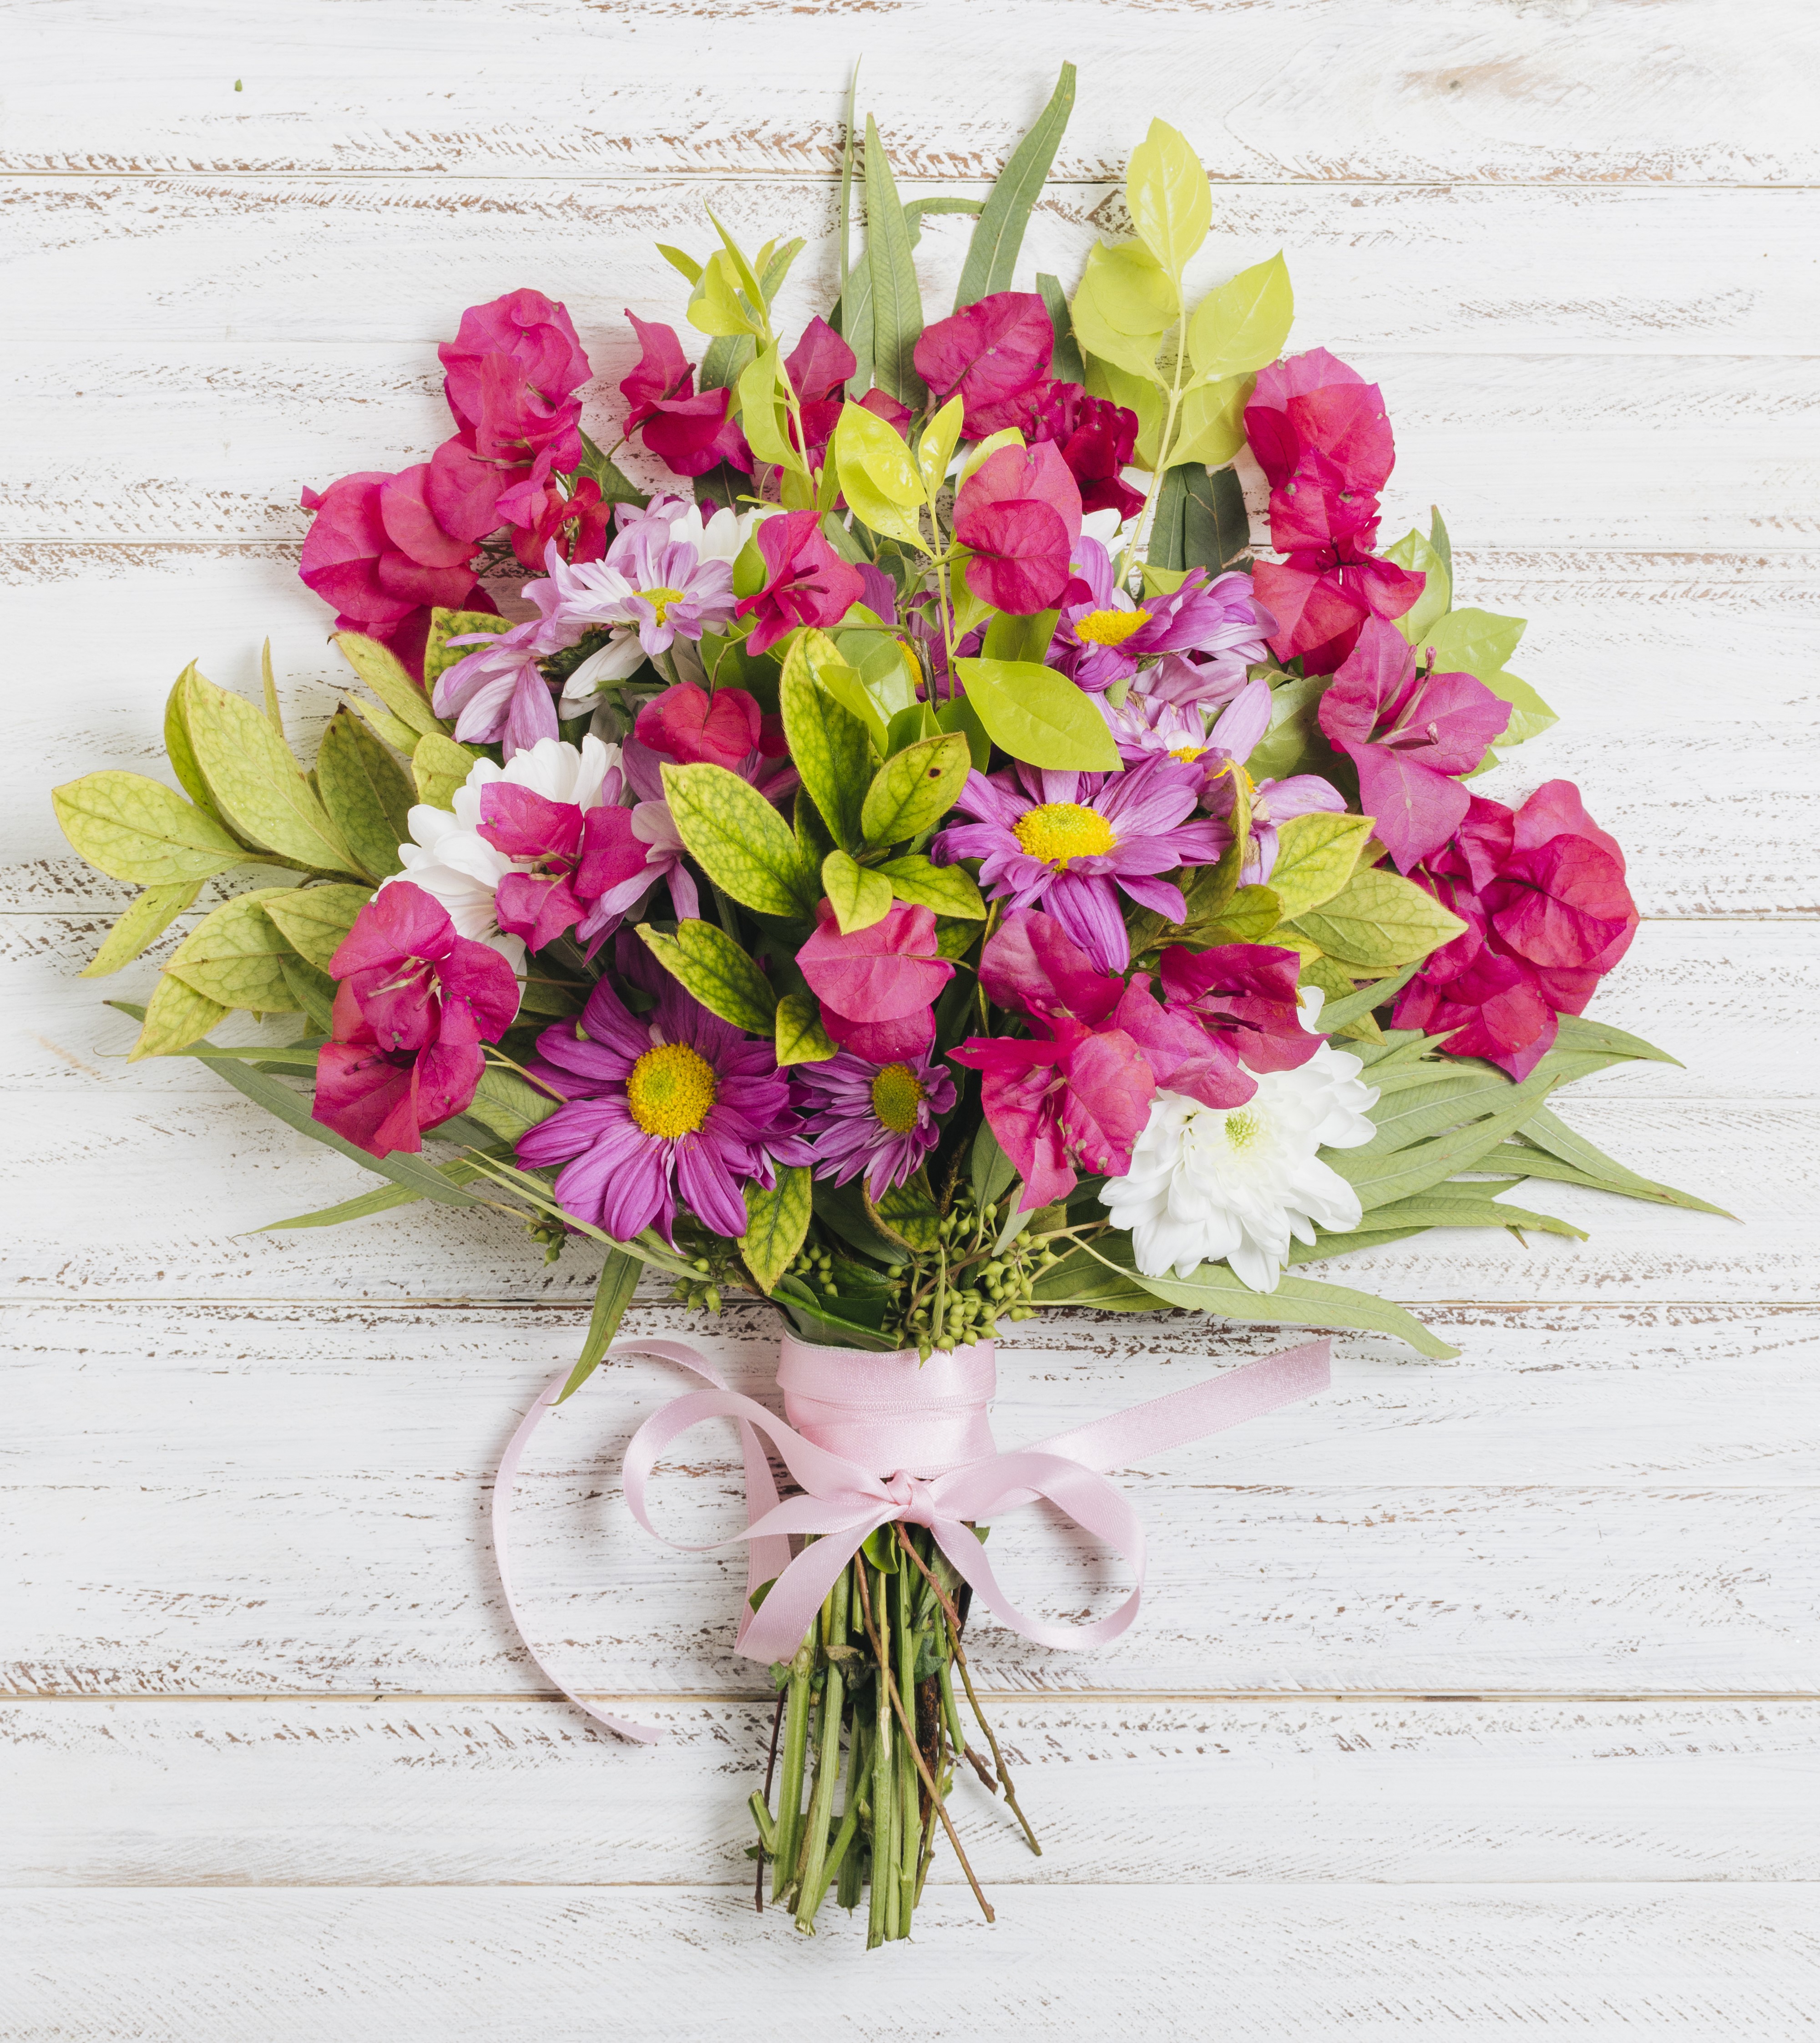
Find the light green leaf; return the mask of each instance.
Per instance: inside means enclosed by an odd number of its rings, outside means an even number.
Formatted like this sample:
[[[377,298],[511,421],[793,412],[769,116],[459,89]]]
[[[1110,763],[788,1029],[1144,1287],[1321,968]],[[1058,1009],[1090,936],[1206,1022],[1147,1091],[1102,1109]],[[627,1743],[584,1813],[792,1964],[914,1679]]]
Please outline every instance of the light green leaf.
[[[954,804],[971,769],[971,754],[964,737],[955,733],[921,741],[887,760],[873,779],[864,796],[860,819],[863,838],[868,848],[880,849],[915,838],[934,826]]]
[[[412,768],[420,801],[428,806],[451,811],[454,795],[465,784],[480,754],[436,732],[422,736],[412,755]]]
[[[265,912],[265,904],[289,892],[285,889],[263,889],[236,897],[213,910],[179,945],[165,968],[166,976],[182,980],[193,992],[224,1009],[243,1009],[263,1013],[290,1010],[293,1000],[278,959],[290,947]],[[153,1053],[136,1046],[134,1056]],[[148,1014],[159,1007],[155,995]]]
[[[1398,1111],[1392,1120],[1381,1119],[1384,1102],[1372,1113],[1381,1129],[1400,1140],[1401,1146],[1381,1150],[1377,1140],[1358,1150],[1323,1150],[1321,1159],[1353,1185],[1366,1212],[1429,1190],[1443,1180],[1478,1167],[1478,1159],[1514,1133],[1539,1107],[1561,1075],[1543,1066],[1519,1086],[1501,1078],[1502,1090],[1493,1086],[1403,1110],[1405,1098],[1423,1099],[1425,1088],[1412,1095],[1397,1095]],[[1439,1122],[1445,1130],[1421,1141],[1408,1139],[1413,1132],[1433,1128]]]
[[[619,1248],[609,1248],[606,1252],[581,1352],[556,1402],[560,1403],[575,1393],[594,1372],[606,1354],[634,1294],[642,1267],[640,1259]]]
[[[297,954],[290,953],[280,957],[280,966],[292,996],[289,1006],[305,1015],[312,1026],[324,1037],[332,1034],[335,982],[324,972]]]
[[[1117,772],[1120,756],[1108,726],[1094,700],[1065,677],[1047,667],[1022,662],[963,658],[956,663],[968,700],[994,742],[1014,757],[1040,769]]]
[[[193,903],[203,884],[198,880],[144,889],[116,921],[96,956],[79,976],[95,978],[110,975],[140,956],[175,918]]]
[[[662,767],[662,778],[671,814],[684,843],[713,880],[741,903],[761,913],[798,919],[812,915],[820,894],[819,875],[804,861],[795,836],[772,806],[748,783],[725,769],[708,764]]]
[[[803,631],[792,636],[786,652],[780,685],[780,701],[788,753],[819,813],[838,844],[849,849],[860,848],[860,814],[872,769],[868,726],[876,728],[882,751],[885,720],[856,674],[851,689],[864,716],[856,715],[818,683],[816,670],[837,668],[849,675],[833,641],[819,631]]]
[[[807,473],[803,457],[790,439],[778,389],[778,346],[774,343],[745,369],[738,383],[741,426],[753,450],[761,461],[777,464],[799,474]]]
[[[744,1190],[749,1228],[738,1242],[741,1258],[761,1290],[768,1296],[803,1247],[812,1212],[812,1173],[809,1167],[778,1167],[775,1188],[766,1191],[755,1182],[749,1182]]]
[[[1585,1052],[1604,1052],[1621,1058],[1667,1063],[1680,1067],[1680,1060],[1639,1037],[1604,1022],[1584,1017],[1564,1014],[1558,1017],[1555,1053]]]
[[[1292,818],[1278,827],[1278,851],[1270,876],[1269,887],[1278,895],[1282,915],[1293,918],[1331,900],[1347,886],[1371,831],[1371,819],[1364,817],[1316,812]]]
[[[749,337],[759,332],[761,323],[753,309],[741,301],[738,278],[730,257],[724,249],[710,251],[690,299],[685,314],[691,325],[710,336]]]
[[[367,726],[384,744],[409,757],[422,735],[382,708],[374,706],[354,696],[344,698],[343,706],[361,719]]]
[[[1155,472],[1160,458],[1159,444],[1165,414],[1165,396],[1152,374],[1136,375],[1094,355],[1086,358],[1085,383],[1089,393],[1110,401],[1132,412],[1140,423],[1132,458],[1137,467]]]
[[[1282,916],[1274,887],[1249,885],[1236,889],[1224,908],[1209,920],[1194,924],[1191,932],[1184,928],[1197,949],[1232,943],[1259,943],[1274,939]]]
[[[1454,1197],[1454,1188],[1443,1184],[1425,1193],[1373,1209],[1373,1221],[1400,1228],[1501,1227],[1547,1232],[1581,1240],[1588,1239],[1585,1230],[1557,1217],[1504,1205],[1492,1198]]]
[[[1178,280],[1206,239],[1212,218],[1209,179],[1197,155],[1180,132],[1159,120],[1152,120],[1146,140],[1132,151],[1126,182],[1126,202],[1136,234],[1157,261]]]
[[[1736,1219],[1736,1215],[1693,1194],[1643,1178],[1615,1162],[1559,1121],[1550,1110],[1542,1109],[1518,1131],[1520,1140],[1505,1142],[1481,1158],[1480,1168],[1511,1168],[1530,1177],[1571,1183],[1627,1198]],[[1565,1136],[1565,1141],[1551,1132],[1545,1137],[1535,1124],[1545,1116]],[[1569,1155],[1554,1152],[1569,1148],[1575,1156],[1585,1155],[1586,1161],[1570,1160]]]
[[[905,1184],[887,1192],[883,1199],[875,1202],[866,1191],[864,1178],[853,1182],[860,1192],[864,1210],[869,1221],[889,1238],[917,1252],[926,1253],[934,1248],[940,1237],[941,1212],[930,1190],[925,1174],[921,1170]]]
[[[871,483],[876,492],[897,506],[914,510],[923,504],[925,493],[918,468],[903,439],[890,424],[857,403],[845,403],[834,436],[845,490],[848,479],[857,474]]]
[[[659,254],[692,286],[700,279],[703,266],[685,251],[672,245],[658,243],[654,244]]]
[[[1466,926],[1422,888],[1393,873],[1372,867],[1358,869],[1340,894],[1296,918],[1297,929],[1327,954],[1354,970],[1355,978],[1387,972],[1420,960],[1462,933]]]
[[[320,798],[331,818],[365,869],[380,879],[403,870],[397,847],[409,838],[408,814],[416,798],[412,780],[369,729],[344,707],[331,719],[323,735],[315,769]]]
[[[748,1033],[768,1036],[773,1030],[776,997],[769,983],[745,952],[718,926],[702,920],[684,918],[672,937],[646,924],[638,926],[637,933],[656,958],[687,991],[712,1012]]]
[[[186,681],[198,672],[197,663],[192,661],[174,683],[167,700],[163,734],[167,757],[181,787],[197,805],[225,829],[228,826],[209,790],[196,759],[185,720],[184,699]]]
[[[450,646],[450,640],[481,634],[498,635],[510,628],[510,620],[492,612],[434,608],[423,656],[424,684],[420,691],[408,673],[395,661],[396,672],[387,671],[386,685],[401,703],[412,701],[411,690],[417,698],[412,706],[426,711],[432,719],[429,727],[446,733],[451,726],[435,718],[428,700],[443,673],[466,657],[485,647],[463,644]],[[411,727],[420,735],[426,726],[415,723]],[[362,678],[374,684],[362,669]],[[390,695],[381,695],[381,699],[390,702]],[[408,753],[410,746],[398,748]]]
[[[873,117],[868,116],[865,131],[864,171],[868,228],[868,266],[870,271],[873,373],[876,384],[915,410],[921,406],[927,393],[914,362],[914,349],[922,332],[921,301],[902,208]]]
[[[1027,615],[997,614],[988,624],[981,650],[986,658],[1041,665],[1045,664],[1060,612],[1053,609]]]
[[[1511,719],[1496,742],[1500,746],[1508,746],[1523,742],[1554,726],[1559,719],[1531,685],[1505,669],[1481,673],[1477,677],[1492,694],[1512,706]]]
[[[373,896],[374,890],[354,885],[332,884],[277,891],[264,903],[264,912],[276,926],[289,946],[319,970],[328,972],[332,958],[362,909]]]
[[[1419,968],[1419,961],[1405,966],[1395,974],[1375,979],[1345,997],[1324,1002],[1320,1019],[1321,1031],[1330,1033],[1366,1016],[1398,992]]]
[[[1435,672],[1467,672],[1481,677],[1502,670],[1519,642],[1526,627],[1526,620],[1500,615],[1471,607],[1451,611],[1434,621],[1423,634],[1422,644],[1434,650]]]
[[[892,894],[899,899],[929,907],[940,916],[961,919],[984,920],[987,911],[975,882],[961,866],[937,867],[925,855],[912,854],[889,861],[876,869],[888,883]]]
[[[917,450],[917,468],[926,496],[932,504],[943,487],[948,468],[960,439],[964,410],[964,401],[958,397],[951,399],[925,427]]]
[[[1020,141],[991,190],[970,243],[953,306],[957,312],[984,297],[1012,288],[1016,263],[1029,218],[1048,176],[1074,104],[1077,78],[1073,63],[1064,62],[1052,95],[1033,126]]]
[[[128,1060],[181,1052],[201,1038],[232,1010],[228,1006],[201,995],[183,980],[167,973],[161,976],[151,999],[144,1009],[137,1011],[144,1020],[140,1034],[128,1052]],[[121,1006],[125,1012],[127,1003],[109,1003]]]
[[[779,1000],[775,1023],[775,1053],[780,1067],[801,1063],[826,1061],[836,1054],[836,1046],[826,1034],[820,1019],[818,1006],[812,997],[804,993],[790,993]]]
[[[1385,551],[1384,557],[1400,566],[1423,573],[1427,578],[1422,594],[1411,611],[1393,620],[1398,631],[1412,646],[1420,646],[1431,627],[1448,613],[1451,601],[1451,578],[1437,550],[1414,528]]]
[[[1071,305],[1072,328],[1081,347],[1090,355],[1145,382],[1157,383],[1156,357],[1163,335],[1176,316],[1175,289],[1167,271],[1141,247],[1130,243],[1113,247],[1098,242],[1088,254],[1082,279]]]
[[[893,895],[890,884],[881,874],[860,867],[846,852],[837,849],[829,853],[821,868],[823,887],[834,911],[841,934],[846,935],[876,925],[889,912]]]
[[[194,884],[247,861],[247,853],[221,824],[160,783],[123,772],[106,769],[53,789],[52,802],[59,826],[74,848],[88,863],[113,878],[156,887]]]
[[[1242,417],[1256,381],[1255,375],[1247,373],[1191,389],[1182,399],[1174,439],[1167,455],[1171,463],[1197,463],[1217,468],[1231,462],[1246,444]]]
[[[358,873],[358,864],[286,746],[265,716],[244,700],[213,686],[192,670],[183,683],[183,717],[200,769],[221,813],[242,836],[284,860],[307,868]]]
[[[1198,378],[1205,382],[1260,370],[1278,358],[1289,334],[1293,319],[1293,295],[1285,263],[1280,251],[1266,262],[1244,270],[1203,298],[1189,322],[1190,356]]]
[[[515,1144],[527,1131],[554,1113],[561,1102],[506,1067],[489,1061],[484,1070],[466,1113],[504,1140]]]
[[[419,734],[445,733],[450,727],[435,715],[427,696],[388,647],[372,638],[351,631],[335,634],[335,642],[355,672],[397,719]],[[480,613],[439,612],[432,613],[431,641],[466,631],[508,629],[508,620]],[[450,665],[474,648],[458,648],[448,657],[439,645],[437,656]],[[426,673],[429,673],[431,654],[426,648]]]

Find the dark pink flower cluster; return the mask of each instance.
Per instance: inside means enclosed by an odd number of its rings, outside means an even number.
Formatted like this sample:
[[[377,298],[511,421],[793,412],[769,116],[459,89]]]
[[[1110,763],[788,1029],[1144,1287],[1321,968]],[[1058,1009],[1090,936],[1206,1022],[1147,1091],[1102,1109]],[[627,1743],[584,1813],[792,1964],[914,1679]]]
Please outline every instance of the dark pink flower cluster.
[[[472,1100],[485,1065],[481,1042],[499,1040],[515,1017],[520,995],[511,965],[488,945],[460,937],[446,911],[431,895],[406,881],[385,884],[362,909],[329,964],[338,986],[333,1010],[333,1038],[319,1053],[314,1116],[345,1140],[377,1156],[422,1148],[422,1134],[463,1110]]]
[[[458,429],[431,458],[397,473],[366,471],[341,478],[321,493],[305,487],[301,503],[316,515],[304,546],[299,571],[304,581],[337,610],[337,627],[380,638],[420,677],[431,610],[437,607],[497,611],[475,577],[477,543],[503,524],[511,526],[520,561],[536,567],[552,539],[573,558],[597,558],[604,551],[607,524],[597,484],[584,477],[569,491],[558,485],[580,462],[579,389],[592,372],[566,310],[534,290],[521,289],[464,312],[455,340],[441,346],[446,397]]]
[[[1519,1080],[1527,1076],[1555,1040],[1558,1014],[1583,1014],[1600,979],[1625,956],[1638,922],[1619,845],[1592,821],[1573,784],[1555,780],[1538,788],[1515,811],[1494,800],[1473,796],[1458,833],[1412,876],[1468,925],[1463,935],[1430,956],[1397,1000],[1393,1023],[1437,1033],[1454,1030],[1446,1046],[1450,1054],[1482,1056]]]
[[[1282,563],[1259,562],[1254,570],[1256,593],[1278,623],[1270,646],[1280,661],[1300,657],[1309,674],[1332,673],[1351,650],[1367,618],[1395,619],[1414,607],[1426,577],[1374,556],[1380,493],[1394,463],[1394,442],[1379,389],[1324,350],[1317,348],[1274,363],[1260,373],[1243,420],[1250,447],[1270,483],[1271,545],[1287,557]]]
[[[925,907],[895,901],[880,922],[842,935],[830,903],[823,899],[817,908],[818,927],[796,953],[798,966],[821,1005],[823,1025],[833,1042],[878,1064],[918,1056],[929,1050],[936,1038],[933,1005],[956,968],[939,954],[934,914]]]

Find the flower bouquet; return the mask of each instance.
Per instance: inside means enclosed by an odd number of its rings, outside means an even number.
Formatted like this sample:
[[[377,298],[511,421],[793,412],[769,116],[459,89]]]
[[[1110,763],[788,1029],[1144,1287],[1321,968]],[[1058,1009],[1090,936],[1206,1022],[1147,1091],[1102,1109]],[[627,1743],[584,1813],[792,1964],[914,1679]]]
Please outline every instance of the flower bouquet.
[[[1187,278],[1210,227],[1209,183],[1182,136],[1158,121],[1129,163],[1129,239],[1094,246],[1071,297],[1052,275],[1017,286],[1021,240],[1072,102],[1072,68],[988,197],[900,200],[874,123],[848,124],[833,301],[791,336],[775,309],[803,240],[665,249],[706,354],[640,317],[611,450],[582,428],[590,364],[564,307],[529,289],[468,310],[440,352],[454,430],[427,462],[306,490],[302,579],[329,604],[354,677],[305,771],[285,734],[268,656],[262,705],[182,673],[163,725],[178,784],[102,771],[56,791],[67,835],[102,872],[144,886],[88,970],[116,972],[216,888],[159,970],[131,1055],[198,1056],[256,1102],[377,1175],[373,1190],[279,1227],[347,1221],[417,1202],[490,1207],[558,1254],[599,1253],[598,1296],[580,1359],[536,1409],[587,1379],[646,1269],[710,1313],[742,1290],[782,1313],[788,1426],[752,1401],[704,1390],[647,1424],[627,1462],[632,1504],[665,1439],[713,1412],[741,1420],[754,1506],[744,1649],[772,1664],[780,1693],[772,1776],[752,1800],[758,1880],[810,1930],[826,1898],[868,1905],[871,1942],[907,1935],[957,1772],[970,1766],[1025,1820],[967,1679],[963,1627],[974,1596],[1039,1639],[1111,1637],[1136,1606],[1075,1635],[1016,1614],[984,1562],[985,1519],[1041,1493],[1136,1558],[1129,1515],[1098,1470],[1309,1388],[1325,1359],[1306,1349],[1263,1386],[997,1456],[984,1420],[996,1327],[1052,1305],[1201,1313],[1397,1335],[1429,1356],[1454,1353],[1397,1305],[1306,1271],[1432,1227],[1580,1232],[1504,1196],[1531,1178],[1697,1206],[1604,1155],[1550,1110],[1563,1083],[1655,1048],[1582,1015],[1638,925],[1619,847],[1558,779],[1510,807],[1473,782],[1554,719],[1508,665],[1523,623],[1458,603],[1445,525],[1378,543],[1393,438],[1377,387],[1319,347],[1285,358],[1292,290],[1280,255],[1197,293]],[[914,254],[931,217],[976,215],[952,310],[925,324]],[[213,1041],[231,1010],[301,1018],[285,1043]],[[631,442],[672,478],[647,493],[619,464]],[[1269,554],[1255,553],[1246,482],[1268,506]],[[803,1493],[778,1501],[763,1435]]]

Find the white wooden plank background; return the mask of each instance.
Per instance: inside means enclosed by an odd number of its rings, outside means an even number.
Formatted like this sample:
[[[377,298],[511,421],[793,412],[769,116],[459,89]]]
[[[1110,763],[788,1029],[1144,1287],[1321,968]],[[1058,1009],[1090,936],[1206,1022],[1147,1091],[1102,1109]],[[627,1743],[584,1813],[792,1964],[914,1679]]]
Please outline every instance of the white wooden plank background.
[[[10,800],[0,809],[0,1086],[12,1141],[1,1231],[10,1358],[2,1539],[6,2038],[335,2039],[381,2026],[404,2042],[617,2027],[654,2037],[1809,2034],[1820,2001],[1820,17],[1797,0],[13,0],[0,128]],[[335,700],[324,612],[295,581],[298,485],[421,458],[443,432],[434,346],[466,303],[534,282],[570,304],[600,372],[594,418],[609,422],[626,306],[676,317],[653,239],[703,241],[705,198],[741,230],[810,236],[790,310],[820,303],[833,264],[834,137],[856,55],[907,186],[979,190],[1046,91],[1062,55],[1080,66],[1079,103],[1026,260],[1069,275],[1094,232],[1118,227],[1123,153],[1154,112],[1176,121],[1217,181],[1209,278],[1284,247],[1298,292],[1298,339],[1320,342],[1382,381],[1399,431],[1390,529],[1447,514],[1464,594],[1531,627],[1515,665],[1561,711],[1493,791],[1575,777],[1626,844],[1646,922],[1596,1012],[1674,1048],[1684,1065],[1601,1074],[1565,1110],[1594,1139],[1653,1174],[1705,1190],[1742,1223],[1535,1188],[1588,1241],[1434,1236],[1358,1259],[1346,1274],[1415,1306],[1463,1351],[1445,1365],[1348,1336],[1333,1393],[1126,1474],[1154,1539],[1144,1619],[1112,1651],[1048,1654],[983,1627],[975,1648],[1048,1844],[1040,1862],[964,1790],[956,1802],[1001,1919],[987,1931],[943,1860],[912,1945],[866,1958],[840,1920],[810,1945],[749,1911],[741,1810],[767,1717],[754,1669],[729,1651],[735,1564],[654,1548],[629,1526],[612,1467],[639,1416],[676,1386],[643,1363],[611,1368],[540,1438],[523,1504],[526,1593],[566,1674],[673,1734],[634,1752],[588,1728],[539,1688],[499,1607],[485,1528],[489,1470],[535,1388],[574,1352],[588,1282],[483,1219],[408,1213],[331,1235],[258,1235],[355,1180],[188,1064],[128,1068],[105,993],[144,995],[158,954],[110,987],[75,978],[126,891],[98,879],[56,833],[44,791],[108,765],[155,772],[161,700],[192,656],[245,686],[270,633],[290,716],[307,733]],[[1268,1328],[1209,1333],[1174,1317],[1054,1317],[1008,1344],[998,1432],[1009,1443],[1156,1393],[1285,1337]],[[1118,1585],[1034,1513],[995,1535],[1004,1566],[1052,1612],[1105,1608]],[[729,1445],[709,1435],[665,1478],[665,1523],[707,1537],[736,1511]],[[769,1336],[755,1311],[707,1336],[737,1381],[762,1389]],[[933,302],[953,278],[957,224],[933,221],[918,257]]]

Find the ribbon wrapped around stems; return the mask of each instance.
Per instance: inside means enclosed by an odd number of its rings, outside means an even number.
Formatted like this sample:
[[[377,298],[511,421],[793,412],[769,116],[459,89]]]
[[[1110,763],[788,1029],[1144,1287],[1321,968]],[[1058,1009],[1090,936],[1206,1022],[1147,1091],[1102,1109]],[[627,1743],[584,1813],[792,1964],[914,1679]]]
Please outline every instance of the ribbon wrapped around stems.
[[[1104,1472],[1199,1439],[1328,1388],[1330,1343],[1320,1339],[1015,1451],[997,1450],[986,1414],[996,1381],[991,1342],[919,1363],[914,1349],[885,1355],[812,1346],[785,1334],[779,1373],[787,1419],[728,1387],[688,1343],[659,1339],[615,1343],[610,1355],[651,1355],[695,1371],[715,1387],[679,1396],[645,1421],[628,1445],[623,1468],[626,1501],[641,1527],[662,1539],[646,1511],[646,1484],[662,1453],[679,1435],[710,1417],[731,1417],[739,1424],[749,1520],[743,1530],[697,1546],[665,1539],[683,1550],[705,1551],[742,1539],[749,1543],[749,1592],[771,1585],[757,1611],[747,1602],[735,1641],[738,1651],[768,1664],[791,1658],[843,1570],[872,1531],[895,1520],[925,1526],[979,1601],[1010,1629],[1049,1647],[1098,1646],[1119,1636],[1137,1616],[1144,1577],[1144,1534],[1135,1512]],[[1123,1557],[1136,1579],[1118,1609],[1094,1623],[1056,1624],[1028,1616],[1006,1597],[971,1527],[1042,1497]],[[653,1742],[661,1733],[596,1710],[553,1673],[526,1633],[515,1602],[509,1566],[508,1524],[519,1462],[529,1437],[568,1379],[565,1369],[543,1391],[515,1433],[497,1470],[492,1508],[494,1544],[508,1612],[538,1668],[566,1697],[596,1721],[628,1738]],[[787,1468],[803,1493],[780,1501],[764,1442]],[[818,1535],[791,1558],[790,1535]]]

